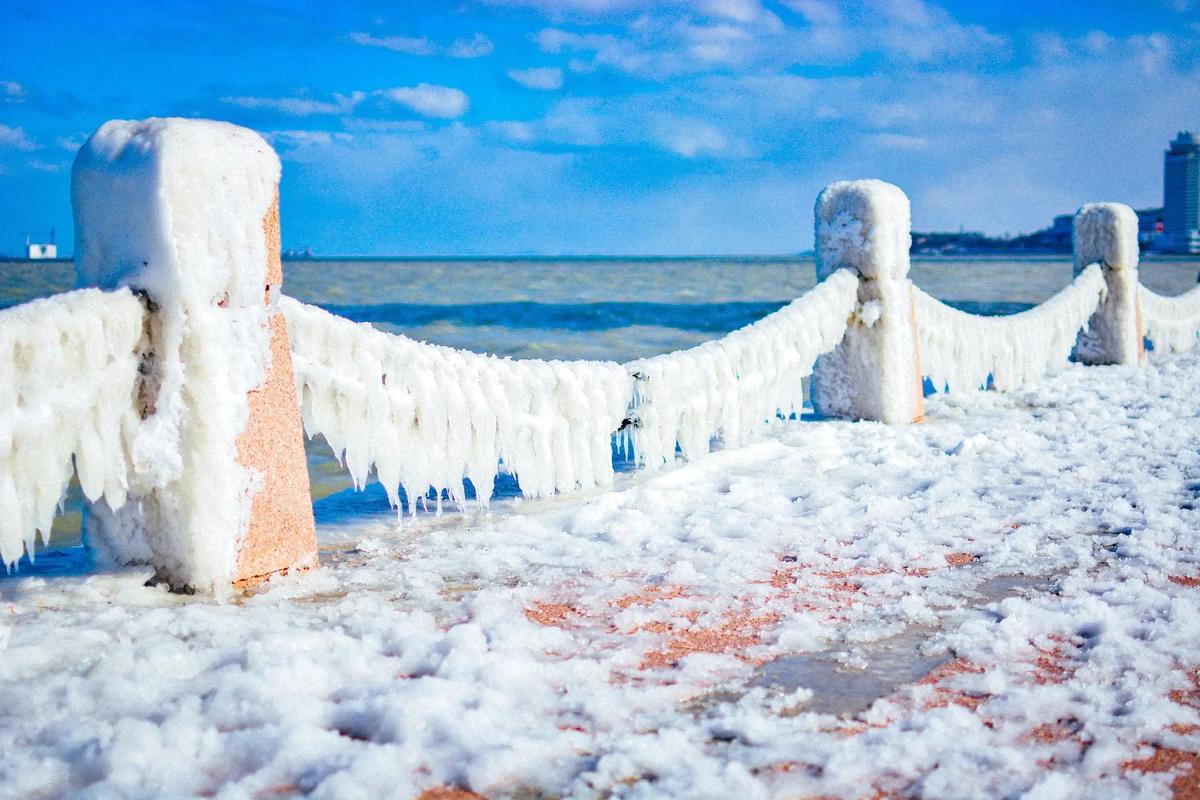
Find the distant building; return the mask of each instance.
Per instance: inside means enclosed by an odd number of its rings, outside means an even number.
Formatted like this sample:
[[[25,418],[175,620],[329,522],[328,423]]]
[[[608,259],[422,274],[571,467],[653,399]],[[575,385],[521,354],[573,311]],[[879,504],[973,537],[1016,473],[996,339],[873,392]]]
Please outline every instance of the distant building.
[[[1163,236],[1165,227],[1163,208],[1140,209],[1135,211],[1138,221],[1138,239],[1140,248],[1146,250],[1156,246]]]
[[[52,229],[49,233],[49,242],[33,242],[31,234],[27,234],[25,244],[27,258],[32,260],[57,259],[57,248],[55,242],[55,231]]]
[[[1073,215],[1067,214],[1054,217],[1051,227],[1035,233],[1036,240],[1040,248],[1052,252],[1070,252],[1072,248],[1073,228]]]
[[[1164,196],[1162,249],[1167,252],[1200,254],[1200,135],[1189,131],[1183,131],[1171,142],[1164,158]]]

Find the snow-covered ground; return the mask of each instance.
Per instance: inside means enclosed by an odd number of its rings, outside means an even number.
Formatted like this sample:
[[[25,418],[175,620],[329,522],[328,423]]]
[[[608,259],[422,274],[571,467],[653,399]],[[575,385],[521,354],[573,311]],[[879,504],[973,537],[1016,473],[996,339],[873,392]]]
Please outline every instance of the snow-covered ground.
[[[1160,771],[1200,749],[1200,510],[1200,354],[1153,357],[1147,369],[1078,366],[1015,394],[971,393],[931,396],[922,426],[829,422],[782,422],[752,442],[657,474],[619,474],[615,490],[493,504],[490,510],[404,520],[378,516],[324,528],[324,567],[227,606],[144,587],[147,571],[124,570],[80,577],[15,578],[0,586],[0,797],[414,797],[435,786],[460,787],[490,798],[593,797],[757,798],[762,797],[1166,797],[1178,776]]]

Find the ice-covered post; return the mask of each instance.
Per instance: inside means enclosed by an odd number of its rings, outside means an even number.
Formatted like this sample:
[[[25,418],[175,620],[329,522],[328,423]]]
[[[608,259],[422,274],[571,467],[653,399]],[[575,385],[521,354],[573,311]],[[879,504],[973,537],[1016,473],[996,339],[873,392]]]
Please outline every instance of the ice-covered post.
[[[818,281],[845,267],[859,275],[858,306],[839,347],[817,360],[812,381],[812,398],[815,410],[824,415],[902,424],[921,420],[925,411],[909,269],[911,238],[909,201],[900,188],[876,179],[833,183],[821,192],[816,202],[816,265]]]
[[[135,399],[142,420],[131,438],[129,502],[114,511],[101,501],[88,509],[85,536],[96,550],[121,563],[150,563],[171,586],[223,593],[233,586],[316,563],[315,533],[286,323],[275,302],[282,279],[278,208],[279,160],[259,134],[228,124],[200,120],[152,119],[104,123],[82,148],[74,164],[72,187],[76,232],[75,260],[80,286],[129,287],[142,295],[150,311],[143,343],[142,382]]]
[[[1118,203],[1097,203],[1083,206],[1074,217],[1074,272],[1076,276],[1093,263],[1102,264],[1108,292],[1095,314],[1090,318],[1088,330],[1080,333],[1075,350],[1075,357],[1083,363],[1096,365],[1107,364],[1138,365],[1144,358],[1144,327],[1138,289],[1138,221],[1135,213],[1129,206]]]

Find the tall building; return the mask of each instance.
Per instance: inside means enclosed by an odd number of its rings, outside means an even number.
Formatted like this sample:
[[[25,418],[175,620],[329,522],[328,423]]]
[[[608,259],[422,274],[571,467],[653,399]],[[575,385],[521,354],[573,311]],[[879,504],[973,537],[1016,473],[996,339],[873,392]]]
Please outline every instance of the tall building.
[[[1200,135],[1189,131],[1183,131],[1173,140],[1165,154],[1164,171],[1164,207],[1163,211],[1164,233],[1163,249],[1168,252],[1183,253],[1200,253]]]

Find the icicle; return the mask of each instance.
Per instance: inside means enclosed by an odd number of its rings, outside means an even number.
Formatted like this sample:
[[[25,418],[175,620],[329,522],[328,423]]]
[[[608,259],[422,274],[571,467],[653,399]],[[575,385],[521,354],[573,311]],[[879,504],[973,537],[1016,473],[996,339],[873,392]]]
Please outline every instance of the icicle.
[[[364,485],[372,467],[395,505],[402,487],[414,512],[417,498],[434,489],[440,510],[443,490],[460,507],[465,497],[463,478],[471,480],[480,504],[487,504],[499,466],[518,477],[524,494],[533,497],[612,483],[611,436],[622,423],[633,381],[619,364],[604,362],[548,362],[504,359],[426,344],[343,319],[286,297],[280,300],[291,331],[297,385],[305,428],[309,435],[322,434],[350,469],[357,487]]]
[[[1195,344],[1200,331],[1200,286],[1181,295],[1168,297],[1159,295],[1140,285],[1139,297],[1144,317],[1146,337],[1152,342],[1156,350],[1178,352],[1190,350]]]
[[[638,462],[652,469],[673,461],[677,444],[684,457],[691,460],[709,451],[712,440],[719,436],[729,445],[735,445],[754,429],[782,414],[799,413],[803,406],[802,378],[810,374],[816,358],[839,344],[857,301],[857,279],[850,272],[839,271],[784,308],[723,338],[696,347],[630,363],[626,367],[636,379],[631,428],[626,435]]]
[[[129,432],[134,429],[135,401],[139,359],[137,351],[143,328],[143,306],[133,294],[124,290],[109,293],[90,289],[65,293],[0,312],[0,560],[10,567],[27,551],[32,558],[37,534],[48,537],[52,520],[71,475],[74,456],[83,493],[93,502],[103,497],[113,509],[124,505],[128,476]]]
[[[1066,363],[1079,331],[1084,328],[1103,297],[1106,285],[1101,268],[1097,264],[1084,269],[1072,284],[1039,306],[1014,315],[989,317],[969,314],[953,308],[919,290],[914,293],[922,370],[937,389],[961,391],[985,388],[990,374],[995,390],[1007,391],[1037,379]]]

